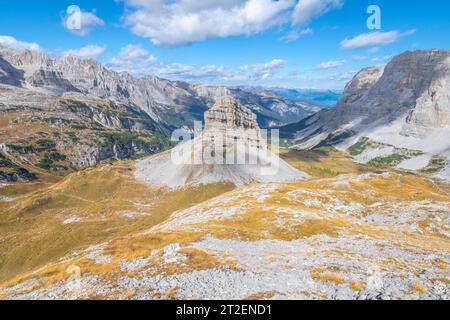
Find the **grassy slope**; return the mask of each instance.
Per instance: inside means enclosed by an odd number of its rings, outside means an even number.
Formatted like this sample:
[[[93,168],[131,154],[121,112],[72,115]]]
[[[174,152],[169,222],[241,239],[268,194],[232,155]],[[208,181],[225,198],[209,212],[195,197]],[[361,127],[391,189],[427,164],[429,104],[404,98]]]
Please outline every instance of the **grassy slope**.
[[[422,201],[445,202],[450,204],[449,187],[439,187],[421,177],[394,175],[386,178],[378,175],[364,179],[347,179],[348,184],[337,184],[335,179],[318,179],[282,185],[279,189],[272,191],[263,185],[246,187],[242,189],[230,192],[212,202],[204,202],[191,211],[191,217],[196,217],[184,223],[173,223],[172,227],[118,237],[109,242],[103,253],[112,257],[110,262],[100,265],[82,256],[76,257],[68,261],[50,265],[35,273],[18,277],[4,284],[10,286],[38,276],[43,278],[42,283],[45,287],[67,278],[66,270],[69,265],[74,264],[80,267],[84,274],[98,275],[114,283],[123,276],[138,277],[142,276],[119,269],[121,262],[147,257],[156,250],[160,250],[171,244],[179,244],[183,247],[180,252],[187,255],[187,259],[182,264],[172,263],[164,263],[162,257],[155,255],[152,264],[147,266],[149,275],[166,275],[188,273],[194,270],[206,270],[225,266],[232,269],[240,270],[233,260],[219,258],[206,251],[188,247],[208,235],[222,240],[231,239],[250,242],[264,240],[290,241],[320,235],[325,235],[338,238],[342,234],[354,237],[356,247],[360,238],[376,239],[410,252],[446,252],[450,249],[448,238],[428,228],[426,220],[420,223],[420,232],[405,231],[397,226],[382,226],[364,221],[364,216],[385,210],[388,212],[398,204],[416,203]],[[311,267],[311,276],[315,281],[330,282],[343,284],[350,280],[348,271],[335,270],[333,266],[325,264]],[[420,264],[404,266],[398,259],[389,260],[384,257],[379,257],[370,263],[376,264],[380,263],[386,270],[407,269],[417,273],[424,267]],[[204,213],[219,208],[223,212],[237,206],[242,208],[237,214],[222,220],[203,218]],[[357,260],[366,259],[350,252],[336,252],[329,250],[330,257],[348,255]],[[352,281],[348,283],[354,291],[360,291],[366,284]],[[352,203],[364,204],[362,211],[348,212]],[[449,261],[435,260],[441,270],[448,270]],[[337,199],[341,202],[332,213],[327,206],[333,204]],[[311,205],[304,202],[305,197],[315,199],[315,203]],[[385,200],[383,207],[374,207],[381,199]],[[261,200],[256,199],[267,192],[271,195]],[[300,211],[300,216],[291,213]],[[348,276],[341,277],[342,272]],[[173,294],[168,292],[166,298]],[[106,298],[117,298],[115,295]],[[449,281],[446,277],[441,281]]]
[[[369,169],[361,165],[356,164],[349,156],[332,148],[324,147],[319,149],[303,151],[298,151],[284,148],[280,149],[280,157],[296,168],[314,177],[323,178],[327,178],[334,177],[340,174],[358,174],[366,172],[369,172]]]
[[[76,249],[81,249],[87,246],[108,240],[114,237],[146,229],[163,221],[174,211],[186,208],[215,196],[231,189],[231,185],[217,185],[206,188],[201,187],[175,192],[167,192],[160,190],[153,190],[133,179],[133,161],[118,162],[113,165],[105,165],[75,173],[54,184],[41,183],[12,185],[0,189],[0,195],[16,199],[10,202],[0,202],[0,241],[2,245],[0,252],[0,281],[36,268],[55,260]],[[75,217],[81,222],[62,224],[66,220]],[[131,220],[126,215],[133,216]]]
[[[383,199],[388,202],[430,200],[447,201],[450,188],[446,185],[436,185],[421,177],[406,176],[392,180],[392,185],[381,179],[352,183],[351,193],[334,189],[331,178],[344,174],[358,174],[369,172],[367,167],[356,164],[346,155],[330,148],[304,152],[281,149],[280,156],[292,165],[314,177],[319,178],[285,186],[265,202],[264,208],[248,195],[244,199],[253,205],[241,218],[202,226],[202,232],[186,232],[154,233],[147,235],[139,233],[165,221],[172,212],[191,207],[233,189],[231,185],[217,185],[173,192],[153,190],[134,180],[132,173],[134,168],[133,161],[117,162],[112,165],[103,165],[72,174],[56,183],[46,181],[33,184],[18,184],[0,188],[0,196],[17,197],[11,202],[0,202],[0,240],[2,247],[0,254],[0,281],[11,279],[8,284],[19,282],[30,276],[29,272],[53,262],[75,250],[80,250],[94,244],[111,241],[107,251],[114,257],[112,265],[103,267],[84,260],[76,263],[85,271],[110,277],[117,272],[118,263],[123,259],[130,260],[145,256],[153,249],[159,249],[171,243],[190,243],[199,240],[207,233],[223,239],[237,238],[251,240],[268,239],[290,240],[320,234],[337,236],[339,230],[346,229],[355,233],[384,238],[398,235],[374,230],[369,226],[356,224],[350,219],[334,216],[324,219],[314,219],[295,223],[286,230],[272,222],[285,214],[275,213],[269,208],[279,206],[304,211],[309,209],[283,198],[285,195],[298,189],[314,192],[329,190],[345,204],[356,202],[371,205]],[[202,251],[190,251],[185,253],[190,257],[184,272],[194,269],[208,269],[222,264],[233,265],[228,261],[220,261]],[[50,276],[52,284],[65,276],[66,265],[56,264],[44,268],[39,274]],[[168,265],[163,271],[167,273],[181,272],[176,265]],[[79,222],[64,225],[62,221],[72,217],[81,218]],[[422,241],[419,235],[406,235],[411,243]],[[436,246],[447,246],[448,242],[426,236],[437,242]],[[371,190],[371,199],[366,199],[366,190]],[[126,213],[135,215],[133,219],[125,217]],[[320,277],[320,272],[314,272],[315,277]],[[319,197],[318,200],[328,201]]]

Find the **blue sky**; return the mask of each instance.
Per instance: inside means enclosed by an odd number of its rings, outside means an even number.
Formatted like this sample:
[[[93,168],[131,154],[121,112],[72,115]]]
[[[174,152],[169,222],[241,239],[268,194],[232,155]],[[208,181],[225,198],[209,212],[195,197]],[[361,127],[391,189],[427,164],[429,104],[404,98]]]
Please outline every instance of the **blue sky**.
[[[18,0],[12,1],[0,0],[0,44],[16,48],[29,48],[43,50],[56,57],[66,54],[74,54],[86,58],[93,58],[118,71],[127,71],[137,76],[156,75],[166,78],[214,84],[280,86],[285,87],[341,89],[352,76],[363,67],[387,63],[392,56],[407,50],[439,48],[449,49],[450,13],[450,2],[441,0],[261,0],[106,0],[99,1],[78,0],[44,0],[40,1]],[[366,23],[369,16],[366,12],[369,5],[378,5],[381,10],[381,30],[369,30]],[[67,26],[67,8],[71,5],[77,5],[81,10],[80,29],[70,30]]]

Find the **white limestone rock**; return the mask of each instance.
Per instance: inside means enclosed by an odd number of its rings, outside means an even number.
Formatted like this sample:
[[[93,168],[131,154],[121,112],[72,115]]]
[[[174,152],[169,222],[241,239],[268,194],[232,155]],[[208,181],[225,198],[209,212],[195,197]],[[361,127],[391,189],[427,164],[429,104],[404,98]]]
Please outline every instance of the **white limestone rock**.
[[[430,157],[434,155],[445,155],[450,148],[450,50],[430,50],[424,51],[406,52],[394,58],[387,66],[364,69],[355,76],[346,87],[342,98],[336,107],[322,111],[298,124],[288,126],[289,132],[296,131],[294,137],[298,141],[297,148],[304,149],[314,147],[328,139],[341,135],[341,139],[335,139],[336,147],[347,148],[361,137],[366,137],[375,142],[389,145],[401,149],[419,150],[425,153]]]
[[[250,183],[273,182],[285,182],[305,179],[307,175],[290,166],[269,150],[261,133],[254,114],[231,97],[224,97],[217,100],[216,104],[205,115],[205,129],[198,137],[176,147],[172,151],[157,155],[138,162],[137,166],[136,177],[152,186],[178,188],[190,185],[217,183],[231,183],[237,186],[241,186]]]

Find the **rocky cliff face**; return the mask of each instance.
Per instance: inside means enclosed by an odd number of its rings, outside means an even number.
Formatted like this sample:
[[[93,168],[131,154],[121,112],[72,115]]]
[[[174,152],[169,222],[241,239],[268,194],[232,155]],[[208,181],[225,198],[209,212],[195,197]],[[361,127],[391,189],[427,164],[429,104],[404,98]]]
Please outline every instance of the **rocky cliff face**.
[[[377,149],[362,155],[365,160],[370,160],[375,156],[384,162],[389,155],[407,161],[403,163],[394,162],[401,167],[423,169],[433,165],[436,157],[443,158],[443,164],[450,159],[450,143],[448,139],[450,135],[450,51],[442,50],[423,51],[407,52],[396,57],[385,67],[364,69],[347,85],[342,98],[336,107],[321,112],[296,124],[285,127],[282,131],[283,135],[295,139],[297,148],[306,149],[321,145],[333,145],[344,149],[356,144],[360,148],[372,144],[377,144]],[[412,153],[403,150],[411,150],[421,158],[409,159]]]
[[[343,130],[360,132],[389,124],[396,120],[404,117],[403,125],[399,133],[404,136],[415,136],[429,133],[429,129],[444,129],[450,126],[450,51],[438,50],[407,52],[394,58],[386,67],[371,68],[362,70],[346,87],[343,96],[337,106],[329,110],[325,110],[298,124],[290,126],[284,131],[290,134],[294,133],[295,138],[306,141],[304,146],[309,147],[327,139],[335,130]]]
[[[267,146],[265,140],[261,134],[260,128],[257,122],[257,117],[247,108],[241,105],[238,101],[231,97],[223,97],[218,99],[212,108],[205,113],[205,128],[199,139],[202,143],[202,148],[209,157],[212,154],[222,156],[224,159],[232,157],[232,158],[241,156],[243,158],[249,154],[254,154],[257,159],[259,151],[266,150]],[[218,159],[212,159],[207,162],[213,162]],[[242,154],[238,155],[239,151]]]
[[[416,89],[415,103],[414,108],[407,119],[407,124],[425,128],[446,128],[450,127],[450,51],[434,51],[427,54],[423,52],[418,57],[423,63],[415,65],[413,70],[411,70],[411,74],[424,74],[424,78],[419,82],[414,84]],[[413,59],[414,57],[411,53],[405,56],[401,62],[408,61],[408,58]]]
[[[319,110],[318,107],[293,101],[272,95],[271,96],[218,86],[193,85],[182,81],[171,81],[154,77],[136,78],[125,72],[118,73],[108,69],[96,61],[80,59],[74,56],[66,55],[58,59],[52,59],[42,52],[28,51],[17,51],[6,48],[0,46],[0,84],[26,87],[32,89],[46,89],[48,93],[61,94],[69,92],[75,92],[113,101],[114,103],[137,107],[144,111],[155,121],[171,128],[177,128],[185,125],[192,126],[194,120],[202,120],[204,112],[215,103],[216,99],[228,95],[232,95],[245,105],[257,113],[263,126],[269,126],[285,124],[305,117]]]
[[[219,127],[223,127],[233,129],[233,128],[252,129],[259,129],[255,114],[254,114],[248,109],[240,105],[237,101],[230,97],[224,97],[219,99],[218,99],[213,107],[205,113],[205,129]]]
[[[168,134],[171,130],[183,127],[193,127],[194,120],[203,120],[205,112],[225,96],[233,97],[242,104],[261,115],[260,123],[265,126],[283,123],[288,119],[300,118],[313,112],[303,108],[301,104],[271,95],[259,95],[220,86],[193,85],[185,82],[167,80],[154,77],[136,78],[125,72],[118,73],[108,69],[96,61],[80,59],[74,56],[66,55],[58,59],[52,59],[42,51],[17,51],[0,46],[0,122],[5,124],[0,127],[0,145],[4,146],[5,156],[14,161],[14,166],[2,170],[4,179],[23,179],[17,175],[16,168],[65,172],[82,167],[91,166],[107,159],[125,159],[160,152],[169,146]],[[255,115],[245,108],[248,119],[234,119],[243,123],[251,118],[254,129],[258,126]],[[45,148],[34,145],[42,140],[52,141],[51,147]],[[50,159],[57,154],[56,159]]]
[[[125,159],[157,153],[169,147],[169,140],[166,130],[162,128],[143,111],[131,107],[119,106],[101,99],[72,100],[69,96],[60,97],[22,89],[2,90],[0,97],[0,136],[0,161],[0,180],[11,181],[25,181],[40,177],[45,177],[49,175],[64,175],[74,170],[95,165],[105,160],[112,159]]]
[[[180,144],[170,152],[154,156],[139,162],[136,173],[136,177],[153,187],[181,188],[190,185],[229,183],[239,186],[251,183],[266,182],[279,182],[300,180],[308,176],[289,165],[269,150],[257,122],[257,117],[248,109],[240,104],[235,98],[228,96],[218,99],[213,107],[205,113],[205,127],[202,133],[190,141]]]

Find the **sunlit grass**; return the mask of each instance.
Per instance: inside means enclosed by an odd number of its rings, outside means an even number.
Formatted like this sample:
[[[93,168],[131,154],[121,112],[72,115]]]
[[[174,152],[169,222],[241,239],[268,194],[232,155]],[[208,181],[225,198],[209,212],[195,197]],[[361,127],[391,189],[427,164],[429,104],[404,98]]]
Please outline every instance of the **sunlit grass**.
[[[133,162],[127,162],[118,162],[113,165],[105,165],[75,173],[52,185],[40,184],[11,186],[4,190],[0,189],[3,194],[18,197],[10,202],[0,202],[2,213],[0,217],[0,238],[2,245],[0,252],[0,281],[36,268],[61,257],[75,250],[134,232],[145,230],[164,221],[172,212],[184,209],[232,189],[229,184],[202,186],[178,191],[155,190],[135,180],[133,176]],[[81,221],[64,225],[63,220],[76,216]]]

